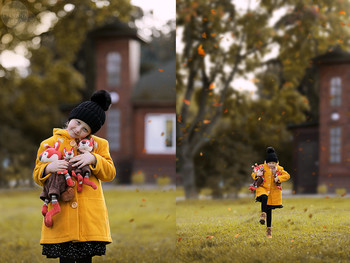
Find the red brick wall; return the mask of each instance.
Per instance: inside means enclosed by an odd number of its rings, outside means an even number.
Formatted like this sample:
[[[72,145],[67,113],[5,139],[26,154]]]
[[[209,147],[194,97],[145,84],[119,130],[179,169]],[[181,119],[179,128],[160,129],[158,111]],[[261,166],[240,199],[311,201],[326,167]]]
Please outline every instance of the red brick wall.
[[[121,146],[119,151],[111,151],[112,158],[115,160],[127,160],[131,159],[133,146],[132,141],[132,136],[133,132],[132,125],[132,108],[130,100],[132,89],[132,85],[130,77],[129,52],[129,39],[111,39],[106,38],[96,41],[96,63],[97,67],[96,72],[96,90],[104,89],[113,92],[117,92],[119,95],[119,103],[113,104],[111,108],[119,109],[121,112]],[[118,52],[122,58],[121,85],[108,88],[107,83],[106,59],[108,53],[114,51]],[[105,125],[97,135],[106,138],[106,125]]]
[[[350,102],[350,64],[327,64],[320,66],[320,123],[319,127],[320,131],[319,144],[320,150],[319,157],[319,185],[326,184],[332,193],[337,188],[350,188],[350,178],[349,174],[350,162]],[[336,126],[342,128],[341,141],[342,146],[341,151],[341,163],[330,163],[329,159],[330,153],[330,128]],[[342,81],[342,102],[341,106],[330,106],[330,81],[332,77],[340,77]],[[331,114],[336,111],[340,116],[339,120],[335,121],[331,119]]]
[[[144,152],[145,144],[145,127],[144,123],[146,114],[153,113],[171,113],[175,114],[175,106],[171,107],[170,106],[166,107],[149,107],[134,107],[134,123],[135,131],[133,135],[134,141],[134,171],[141,170],[146,173],[146,177],[147,182],[154,182],[157,177],[166,175],[172,178],[173,183],[175,183],[175,173],[176,159],[175,154],[148,154]]]

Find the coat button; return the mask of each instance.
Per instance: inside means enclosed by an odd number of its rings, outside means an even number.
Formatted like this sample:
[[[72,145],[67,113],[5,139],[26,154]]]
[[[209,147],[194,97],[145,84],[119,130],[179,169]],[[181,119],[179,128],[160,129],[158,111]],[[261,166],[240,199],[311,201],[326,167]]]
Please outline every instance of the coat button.
[[[71,207],[75,209],[75,207],[76,209],[78,205],[77,202],[72,202],[71,205]]]
[[[70,144],[72,147],[76,146],[76,144],[75,140],[72,140],[70,143]]]
[[[76,184],[77,183],[73,180],[72,179],[73,184],[72,186],[73,188]]]

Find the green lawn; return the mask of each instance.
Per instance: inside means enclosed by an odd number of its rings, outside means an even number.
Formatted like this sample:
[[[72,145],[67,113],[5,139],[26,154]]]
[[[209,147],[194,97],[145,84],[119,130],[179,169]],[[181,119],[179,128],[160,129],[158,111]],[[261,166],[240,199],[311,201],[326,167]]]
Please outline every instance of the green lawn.
[[[94,257],[94,262],[175,262],[176,228],[176,222],[175,191],[149,190],[122,191],[109,189],[104,191],[109,214],[113,243],[107,246],[106,256]],[[0,249],[1,253],[0,262],[22,263],[51,262],[58,262],[58,260],[48,259],[41,255],[41,247],[39,243],[42,219],[41,210],[42,202],[39,198],[41,189],[27,191],[6,191],[0,192],[0,207],[1,211],[0,220]]]
[[[272,220],[273,238],[268,240],[265,236],[266,227],[259,224],[260,203],[255,203],[253,198],[248,198],[237,200],[211,200],[183,201],[177,202],[177,242],[176,255],[179,262],[266,262],[350,262],[350,199],[342,197],[332,198],[288,198],[283,199],[284,208],[273,210]]]

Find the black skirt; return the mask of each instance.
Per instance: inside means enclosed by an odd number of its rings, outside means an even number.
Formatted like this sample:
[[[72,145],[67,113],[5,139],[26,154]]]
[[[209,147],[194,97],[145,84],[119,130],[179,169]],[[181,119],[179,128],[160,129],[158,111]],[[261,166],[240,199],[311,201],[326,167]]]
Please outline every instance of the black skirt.
[[[63,257],[73,259],[78,259],[95,256],[100,256],[105,255],[106,249],[106,242],[96,241],[90,241],[88,242],[70,242],[51,244],[43,244],[42,254],[47,256],[47,258],[54,258]]]
[[[270,209],[283,208],[283,205],[267,205],[267,209]],[[261,196],[260,196],[256,198],[255,201],[258,202],[262,202]]]

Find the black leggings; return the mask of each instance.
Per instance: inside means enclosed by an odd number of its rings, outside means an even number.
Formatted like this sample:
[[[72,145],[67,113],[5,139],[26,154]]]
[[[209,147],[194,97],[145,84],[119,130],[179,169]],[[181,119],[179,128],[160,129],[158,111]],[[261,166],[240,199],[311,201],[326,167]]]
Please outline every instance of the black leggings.
[[[92,257],[88,257],[80,259],[76,259],[64,258],[60,257],[59,259],[59,263],[92,263]]]
[[[271,227],[272,219],[272,209],[267,207],[269,206],[267,204],[268,196],[266,195],[262,195],[260,196],[261,198],[261,211],[266,213],[267,217],[266,219],[267,227]]]

